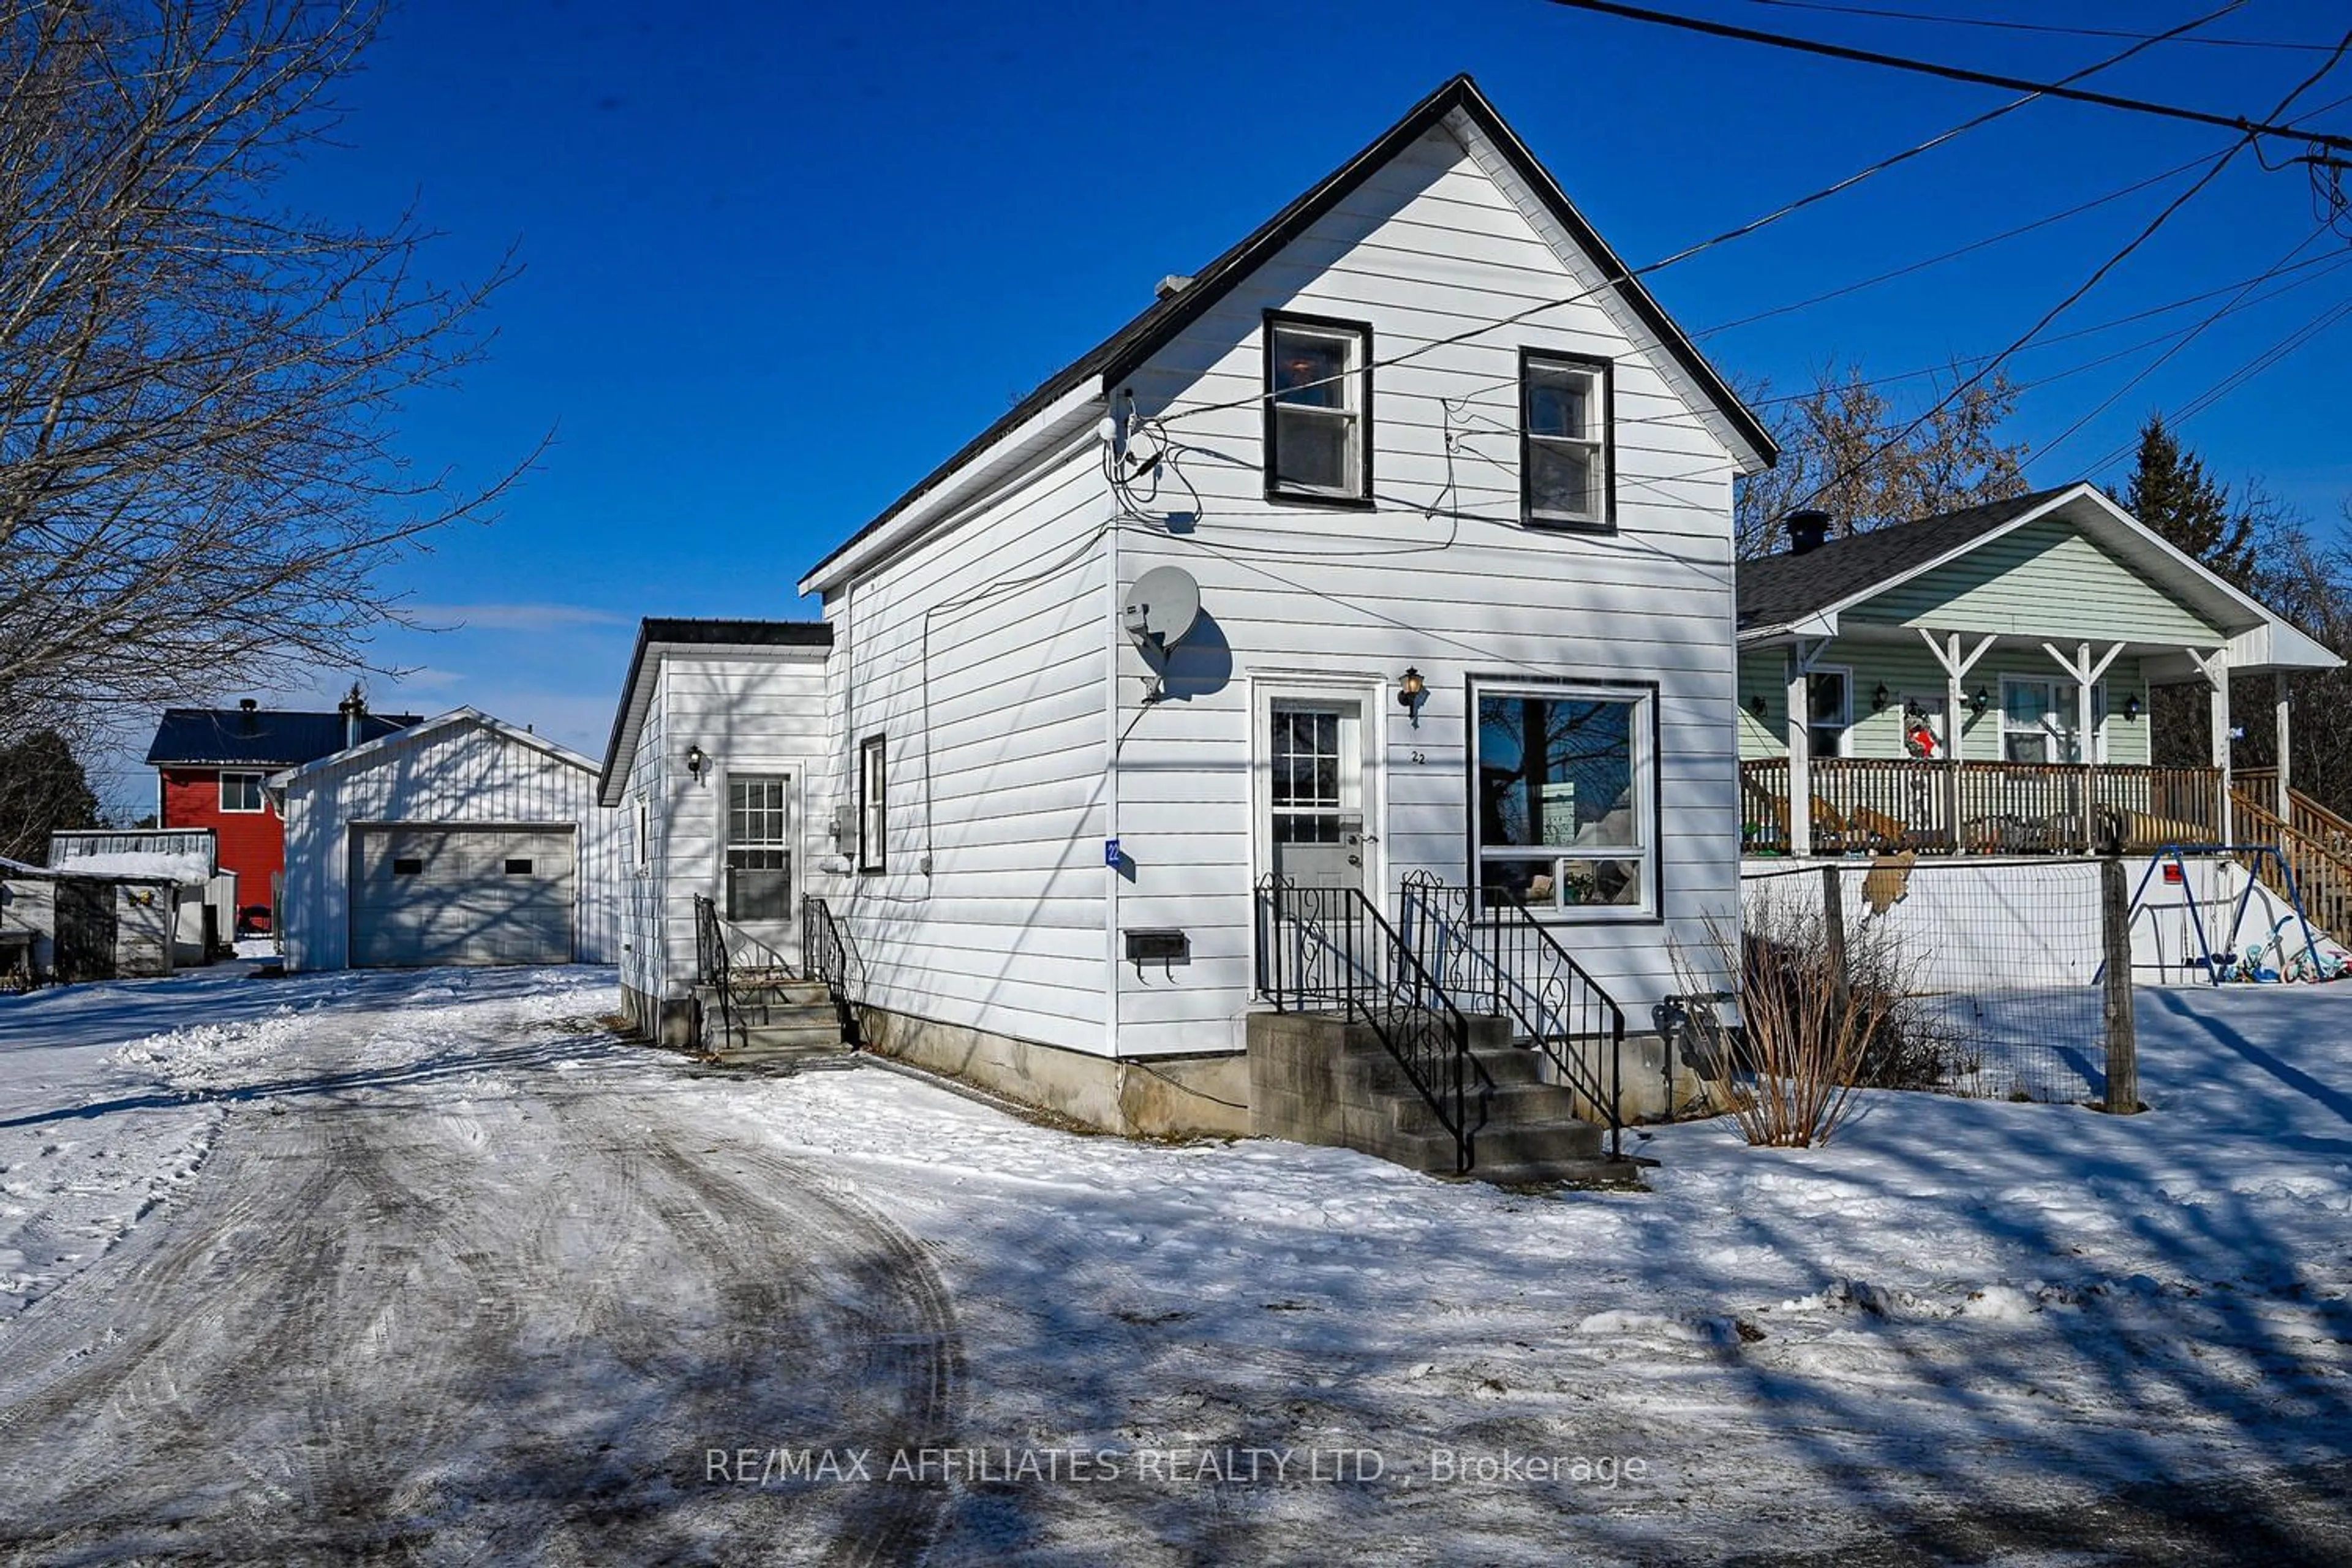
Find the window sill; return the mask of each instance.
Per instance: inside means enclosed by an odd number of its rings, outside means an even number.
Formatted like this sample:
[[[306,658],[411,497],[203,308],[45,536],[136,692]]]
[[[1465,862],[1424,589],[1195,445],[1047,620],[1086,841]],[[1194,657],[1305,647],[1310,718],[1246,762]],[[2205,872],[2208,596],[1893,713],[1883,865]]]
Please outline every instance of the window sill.
[[[1524,514],[1522,521],[1524,526],[1531,530],[1554,532],[1607,535],[1616,533],[1619,528],[1613,520],[1588,521],[1544,516],[1539,514]]]
[[[1371,510],[1378,504],[1370,497],[1346,496],[1322,492],[1280,489],[1269,485],[1264,492],[1266,501],[1290,505],[1310,506],[1339,510]]]

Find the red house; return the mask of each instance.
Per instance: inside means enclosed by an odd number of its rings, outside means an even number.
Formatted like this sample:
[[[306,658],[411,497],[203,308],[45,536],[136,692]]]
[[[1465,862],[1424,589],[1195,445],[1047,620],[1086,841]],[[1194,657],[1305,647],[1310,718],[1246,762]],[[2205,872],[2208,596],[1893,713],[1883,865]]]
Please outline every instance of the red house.
[[[220,869],[238,875],[238,932],[267,929],[285,860],[283,822],[263,785],[268,776],[417,724],[419,716],[371,714],[355,694],[332,713],[264,710],[249,698],[232,710],[166,709],[145,760],[159,770],[159,826],[215,829]]]

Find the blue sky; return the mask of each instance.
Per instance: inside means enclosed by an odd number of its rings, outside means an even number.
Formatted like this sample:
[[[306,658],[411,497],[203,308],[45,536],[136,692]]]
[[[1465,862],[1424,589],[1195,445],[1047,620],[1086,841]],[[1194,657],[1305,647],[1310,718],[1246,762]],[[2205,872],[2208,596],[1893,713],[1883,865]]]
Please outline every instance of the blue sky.
[[[417,674],[371,682],[378,707],[435,712],[465,701],[599,753],[639,615],[799,615],[798,574],[1047,374],[1146,305],[1160,276],[1194,269],[1358,148],[1455,70],[1469,70],[1619,252],[1640,265],[1751,218],[2005,100],[2005,93],[1685,35],[1527,0],[1124,5],[624,5],[599,0],[405,0],[344,101],[340,143],[293,172],[288,198],[327,216],[374,222],[412,199],[441,232],[434,270],[455,279],[483,273],[511,244],[525,270],[496,300],[490,360],[409,410],[404,443],[415,462],[487,479],[551,430],[554,442],[494,526],[455,529],[386,580],[452,631],[390,636],[377,652]],[[1753,326],[1709,331],[2065,209],[2225,147],[2228,132],[2084,106],[2041,102],[1777,226],[1654,277],[1654,291],[1726,372],[1794,389],[1832,361],[1889,375],[2001,348],[2087,276],[2193,176],[2187,174],[1951,263]],[[2083,371],[2084,363],[2199,320],[2220,300],[2030,353],[2013,365],[2037,483],[2079,478],[2155,407],[2179,408],[2297,328],[2352,301],[2352,272],[2315,265],[2275,301],[2231,313],[2046,457],[2038,451],[2168,345]],[[2338,325],[2190,422],[2187,435],[2226,479],[2252,474],[2329,526],[2352,491],[2352,330]],[[2315,228],[2307,181],[2245,157],[2051,331],[2090,326],[2261,274]],[[2116,51],[2120,41],[1910,24],[1737,0],[1655,0],[1662,7],[2034,77],[2055,77]],[[2263,113],[2324,55],[2171,44],[2100,75],[2098,87],[2233,113]],[[1899,7],[2152,31],[2198,14],[2199,5],[1883,0]],[[2348,18],[2328,0],[2249,0],[2210,36],[2332,43]],[[2352,134],[2352,62],[2302,99],[2320,127]],[[331,700],[351,674],[322,670],[314,688],[264,697]],[[2325,236],[2301,256],[2352,258],[2352,240]],[[108,780],[120,800],[149,788],[126,769]]]

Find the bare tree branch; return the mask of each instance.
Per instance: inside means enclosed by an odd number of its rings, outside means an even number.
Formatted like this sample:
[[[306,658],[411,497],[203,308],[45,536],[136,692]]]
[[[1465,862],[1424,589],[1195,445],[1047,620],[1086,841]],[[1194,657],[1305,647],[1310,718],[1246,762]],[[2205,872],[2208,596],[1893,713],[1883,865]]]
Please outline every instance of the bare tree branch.
[[[375,37],[376,0],[0,0],[0,737],[79,706],[180,701],[313,663],[364,664],[371,637],[403,616],[375,580],[433,531],[488,515],[537,454],[479,488],[415,471],[395,439],[407,398],[448,384],[486,349],[483,306],[519,270],[510,256],[478,282],[454,289],[428,280],[419,265],[435,236],[406,212],[382,228],[339,226],[283,210],[274,198],[277,178],[333,130],[332,91]]]

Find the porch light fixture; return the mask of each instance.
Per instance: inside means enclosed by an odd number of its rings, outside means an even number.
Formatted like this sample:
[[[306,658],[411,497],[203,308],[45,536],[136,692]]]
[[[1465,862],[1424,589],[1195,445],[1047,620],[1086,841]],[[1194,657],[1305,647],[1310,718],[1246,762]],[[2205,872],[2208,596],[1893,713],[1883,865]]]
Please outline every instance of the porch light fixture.
[[[2140,698],[2135,694],[2127,698],[2124,707],[2124,713],[2127,721],[2137,721],[2142,710]]]
[[[1891,695],[1888,687],[1882,681],[1874,689],[1872,699],[1874,710],[1884,710],[1888,706]]]
[[[1748,706],[1752,715],[1760,721],[1766,717],[1768,707],[1765,697],[1759,693],[1751,696]]]
[[[1425,681],[1416,668],[1410,666],[1398,681],[1398,701],[1410,714],[1413,727],[1417,728],[1419,709],[1426,691]]]
[[[690,775],[698,780],[708,761],[706,753],[697,745],[689,745],[686,753],[686,763]]]
[[[1987,710],[1991,703],[1989,689],[1981,686],[1969,697],[1969,701],[1971,716],[1980,718]]]

